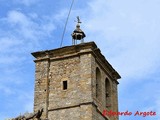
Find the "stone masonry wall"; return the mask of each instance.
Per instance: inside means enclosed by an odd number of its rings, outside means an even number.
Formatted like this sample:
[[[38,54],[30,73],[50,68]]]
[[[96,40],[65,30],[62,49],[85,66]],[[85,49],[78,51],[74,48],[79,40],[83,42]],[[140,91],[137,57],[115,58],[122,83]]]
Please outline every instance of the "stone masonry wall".
[[[51,62],[50,71],[51,76],[50,80],[49,89],[49,109],[53,109],[70,106],[71,105],[75,105],[79,103],[79,84],[80,76],[79,72],[80,70],[79,65],[80,61],[79,57],[72,57],[74,58],[70,58]],[[63,81],[67,81],[68,85],[66,86],[68,87],[67,90],[63,90]]]
[[[49,93],[49,110],[52,109],[54,109],[66,107],[73,106],[81,104],[92,101],[91,92],[91,64],[90,60],[89,55],[82,55],[74,57],[73,57],[61,60],[54,61],[52,62],[51,60],[50,69],[50,74]],[[67,81],[67,89],[65,90],[63,90],[63,81]]]
[[[66,118],[66,114],[68,117],[68,115],[76,112],[78,114],[74,114],[73,120],[77,116],[76,120],[80,119],[85,120],[85,118],[86,117],[78,116],[81,115],[84,111],[84,114],[88,111],[84,110],[76,110],[79,109],[85,108],[83,104],[88,103],[94,101],[92,100],[91,81],[91,54],[81,54],[81,55],[69,58],[65,58],[61,60],[51,61],[50,66],[50,72],[49,95],[49,107],[50,113],[49,111],[49,116],[51,116],[55,113],[57,117],[61,117],[62,120],[71,120],[72,116],[69,117],[71,118]],[[63,81],[67,81],[68,85],[68,86],[67,90],[63,90]],[[85,105],[86,109],[90,109],[88,105]],[[87,114],[86,120],[90,120],[87,118],[91,115]],[[62,116],[58,116],[58,114],[65,114]],[[54,116],[53,118],[49,120],[56,120]],[[81,106],[76,109],[75,106]],[[64,109],[62,108],[69,107],[68,109]],[[56,111],[55,109],[61,109]]]
[[[42,118],[45,118],[45,114],[46,102],[45,104],[46,98],[46,87],[47,73],[47,69],[48,61],[38,61],[40,62],[36,62],[35,81],[35,88],[34,97],[35,95],[34,100],[34,112],[36,112],[40,109],[43,108],[44,110],[43,115],[42,113]]]
[[[51,111],[49,113],[49,120],[92,120],[92,105],[81,105],[79,106],[66,109],[63,109]]]
[[[97,106],[97,108],[102,114],[104,109],[105,110],[109,111],[112,110],[112,111],[117,112],[118,110],[118,102],[117,87],[117,83],[113,80],[112,76],[109,75],[111,71],[107,70],[104,65],[100,63],[102,62],[100,61],[93,56],[92,57],[92,87],[93,97],[94,101]],[[97,67],[100,71],[101,75],[100,87],[101,85],[101,94],[100,99],[96,98],[96,69]],[[107,78],[110,84],[110,89],[109,87],[110,94],[110,98],[107,102],[106,96],[105,83],[106,78]],[[112,117],[110,117],[110,120],[118,120],[118,117],[116,116]],[[98,120],[98,118],[95,119]]]
[[[58,49],[33,53],[36,58],[35,62],[36,64],[35,87],[34,108],[34,112],[35,112],[43,107],[44,111],[42,115],[42,119],[49,118],[49,120],[118,120],[118,117],[110,117],[110,118],[102,116],[103,110],[107,110],[118,111],[117,85],[116,79],[121,77],[118,74],[112,67],[105,59],[104,57],[97,48],[94,42],[82,44],[79,45],[66,47]],[[97,67],[99,70],[101,75],[100,84],[101,88],[100,89],[100,96],[97,100],[96,93],[96,71]],[[108,98],[106,100],[106,88],[105,83],[106,77],[109,82],[110,87],[108,89],[110,93]],[[67,87],[68,88],[64,89],[64,81],[67,81]],[[114,79],[113,72],[116,77]],[[109,106],[106,104],[110,104]]]

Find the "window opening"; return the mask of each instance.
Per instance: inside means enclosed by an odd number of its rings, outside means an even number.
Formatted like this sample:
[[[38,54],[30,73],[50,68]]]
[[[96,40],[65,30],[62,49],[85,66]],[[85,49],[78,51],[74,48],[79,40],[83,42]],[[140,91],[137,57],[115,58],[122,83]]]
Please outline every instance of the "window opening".
[[[63,81],[63,90],[66,90],[68,86],[67,81]]]

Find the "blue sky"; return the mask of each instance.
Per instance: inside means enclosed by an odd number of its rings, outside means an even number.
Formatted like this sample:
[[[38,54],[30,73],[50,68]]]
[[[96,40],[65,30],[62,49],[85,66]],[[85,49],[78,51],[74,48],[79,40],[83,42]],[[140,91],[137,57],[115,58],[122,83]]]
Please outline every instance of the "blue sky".
[[[160,41],[160,13],[159,15],[160,7],[160,0],[82,0],[80,1],[76,0],[75,1],[68,23],[64,39],[63,46],[71,45],[71,34],[75,27],[76,16],[80,16],[82,23],[81,27],[88,37],[84,38],[86,42],[94,40],[106,58],[119,73],[122,77],[119,81],[119,111],[131,111],[133,114],[137,111],[154,111],[158,114],[153,117],[130,116],[126,117],[120,117],[120,120],[160,120],[160,89],[159,91],[160,83],[160,47],[159,49]],[[60,44],[63,30],[68,11],[72,0],[60,0],[56,1],[50,0],[0,0],[0,102],[1,106],[0,115],[0,119],[10,118],[26,112],[32,112],[33,108],[34,72],[35,67],[34,65],[33,58],[30,53],[35,51],[58,48]]]

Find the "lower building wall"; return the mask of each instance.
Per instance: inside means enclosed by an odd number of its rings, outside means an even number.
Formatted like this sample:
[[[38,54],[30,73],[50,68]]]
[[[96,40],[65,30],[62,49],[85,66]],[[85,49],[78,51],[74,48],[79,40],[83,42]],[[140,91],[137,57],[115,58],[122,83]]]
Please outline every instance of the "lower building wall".
[[[50,110],[48,114],[48,119],[51,120],[112,120],[108,118],[103,116],[101,112],[92,104],[88,104],[86,105],[82,105],[75,107],[62,108],[55,110]]]
[[[49,111],[48,116],[49,120],[92,120],[92,105],[79,105],[81,106],[67,108],[56,110]]]
[[[80,111],[78,107],[76,107],[74,108],[64,109],[51,111],[48,113],[49,115],[48,114],[49,120],[81,120],[79,119],[80,117]]]

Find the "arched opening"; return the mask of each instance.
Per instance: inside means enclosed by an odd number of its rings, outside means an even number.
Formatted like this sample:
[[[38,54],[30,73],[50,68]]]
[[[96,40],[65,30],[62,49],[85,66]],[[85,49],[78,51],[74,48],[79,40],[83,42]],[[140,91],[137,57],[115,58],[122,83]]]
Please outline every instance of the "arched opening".
[[[101,74],[99,68],[97,66],[96,71],[96,98],[99,99],[100,99],[101,95]]]
[[[105,99],[106,103],[106,107],[111,107],[111,88],[110,83],[107,77],[105,80],[105,95],[106,101]]]

